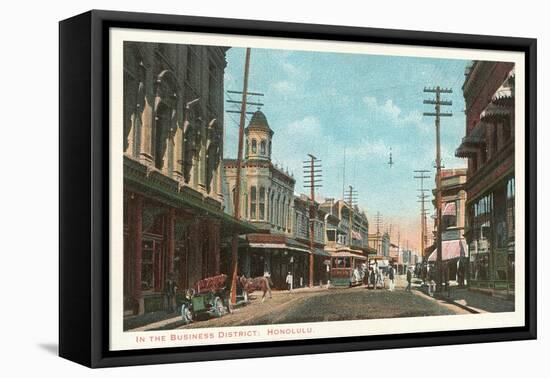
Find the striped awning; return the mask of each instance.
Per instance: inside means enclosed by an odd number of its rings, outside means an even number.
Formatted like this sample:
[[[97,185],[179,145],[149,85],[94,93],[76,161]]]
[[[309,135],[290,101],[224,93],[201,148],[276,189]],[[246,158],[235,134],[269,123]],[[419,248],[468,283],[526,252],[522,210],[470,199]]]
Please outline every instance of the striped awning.
[[[455,258],[462,257],[466,257],[468,248],[464,240],[449,240],[442,242],[442,261],[450,260]],[[428,261],[436,262],[437,258],[437,247],[430,255],[428,258]]]

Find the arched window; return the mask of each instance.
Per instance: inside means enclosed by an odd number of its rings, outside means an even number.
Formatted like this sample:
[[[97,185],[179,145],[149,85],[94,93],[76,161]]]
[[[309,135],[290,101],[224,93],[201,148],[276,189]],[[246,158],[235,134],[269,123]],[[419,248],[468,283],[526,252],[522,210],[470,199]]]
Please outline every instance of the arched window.
[[[252,186],[250,190],[250,200],[251,204],[250,211],[250,218],[252,219],[256,219],[256,210],[257,198],[256,187],[254,186]]]
[[[250,141],[246,140],[245,151],[245,156],[248,156],[249,154],[249,142]]]
[[[265,156],[266,152],[266,141],[264,140],[262,140],[260,144],[260,153]]]
[[[272,150],[272,143],[273,142],[269,141],[268,150],[268,154],[271,158]]]
[[[275,214],[275,225],[279,226],[279,208],[280,196],[280,192],[277,196],[275,204],[275,210],[274,208]]]
[[[257,153],[257,143],[256,139],[252,139],[252,143],[251,150],[252,148],[252,153],[255,154]]]
[[[284,227],[284,210],[285,198],[283,197],[280,202],[280,209],[279,213],[280,213],[279,225],[280,227]]]
[[[271,191],[270,202],[269,200],[270,217],[269,215],[271,224],[275,225],[274,214],[274,193],[275,195],[274,191]]]
[[[230,198],[231,202],[231,208],[233,209],[233,213],[234,215],[236,210],[235,207],[235,195],[236,187],[233,187]]]
[[[176,117],[176,109],[178,88],[177,84],[177,80],[173,72],[169,70],[164,70],[157,76],[156,100],[154,123],[152,145],[155,167],[159,169],[167,169],[172,172],[173,168],[173,162],[170,155],[173,153],[172,144],[167,142],[171,135],[171,130],[175,127]]]
[[[260,220],[264,220],[265,218],[265,189],[264,187],[260,187],[259,194],[259,218]]]
[[[287,228],[290,232],[292,224],[291,209],[290,200],[288,204],[287,215]]]

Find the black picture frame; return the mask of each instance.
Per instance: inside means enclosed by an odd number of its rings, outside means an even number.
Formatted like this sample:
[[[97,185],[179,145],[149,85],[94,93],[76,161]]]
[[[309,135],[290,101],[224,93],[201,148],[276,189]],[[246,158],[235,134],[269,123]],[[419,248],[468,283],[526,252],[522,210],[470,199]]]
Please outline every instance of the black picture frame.
[[[60,157],[59,294],[59,356],[90,367],[98,367],[228,359],[396,348],[535,339],[537,334],[536,301],[536,73],[537,52],[536,39],[320,25],[152,14],[92,10],[59,23],[59,73]],[[526,64],[525,155],[526,190],[525,249],[525,326],[520,327],[339,338],[153,349],[109,351],[108,307],[109,197],[108,127],[109,123],[109,31],[111,27],[194,32],[309,39],[493,50],[519,51],[525,53]]]

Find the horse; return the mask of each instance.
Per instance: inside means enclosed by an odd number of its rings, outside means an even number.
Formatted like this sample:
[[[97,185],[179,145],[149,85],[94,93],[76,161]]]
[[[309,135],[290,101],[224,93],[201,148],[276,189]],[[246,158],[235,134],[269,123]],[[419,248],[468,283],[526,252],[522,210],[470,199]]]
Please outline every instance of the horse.
[[[272,298],[271,289],[271,285],[269,277],[264,276],[252,278],[246,278],[244,275],[240,277],[240,282],[242,286],[244,291],[245,291],[249,294],[257,290],[259,290],[263,292],[262,298],[262,302],[266,301],[265,300],[266,293],[268,293],[270,299]]]

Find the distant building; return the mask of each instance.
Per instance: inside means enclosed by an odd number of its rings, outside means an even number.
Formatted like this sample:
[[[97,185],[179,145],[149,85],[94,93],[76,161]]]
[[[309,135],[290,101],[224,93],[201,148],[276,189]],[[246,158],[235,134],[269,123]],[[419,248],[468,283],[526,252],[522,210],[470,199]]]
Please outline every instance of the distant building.
[[[355,268],[363,269],[367,267],[369,254],[374,255],[374,250],[368,246],[368,222],[365,212],[356,207],[351,208],[348,203],[342,200],[327,199],[320,206],[321,211],[324,212],[326,238],[325,240],[326,244],[324,249],[330,256],[330,278],[333,285],[338,286],[345,286],[350,284],[350,279]]]
[[[465,237],[469,244],[470,258],[469,286],[497,293],[510,294],[514,292],[515,276],[515,186],[515,76],[514,63],[482,61],[474,61],[467,71],[463,89],[466,106],[466,134],[456,152],[456,156],[466,158],[468,162],[467,181],[465,187],[467,193]]]
[[[377,256],[381,256],[385,258],[390,257],[390,237],[387,231],[383,233],[374,233],[368,235],[368,242],[369,246],[375,250]]]

